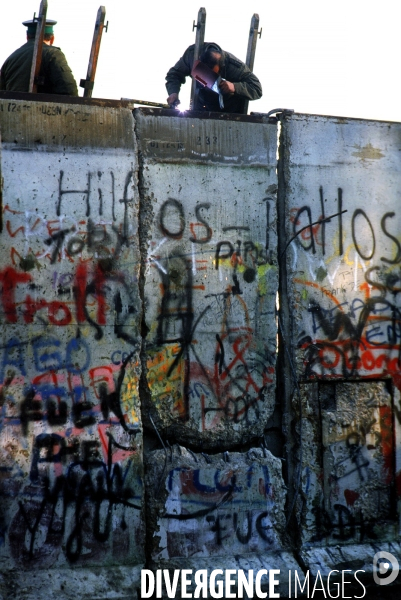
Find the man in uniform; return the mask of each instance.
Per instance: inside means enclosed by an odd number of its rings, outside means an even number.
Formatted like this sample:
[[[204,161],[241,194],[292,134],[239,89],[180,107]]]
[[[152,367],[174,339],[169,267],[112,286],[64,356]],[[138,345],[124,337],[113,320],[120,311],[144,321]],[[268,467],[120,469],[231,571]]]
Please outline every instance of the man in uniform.
[[[40,83],[37,87],[38,93],[59,94],[63,95],[78,96],[77,86],[74,77],[60,48],[53,46],[54,38],[53,27],[57,21],[46,20],[41,66],[39,76]],[[23,21],[23,25],[27,27],[27,42],[8,57],[1,68],[0,77],[0,90],[23,92],[28,92],[34,49],[37,21]]]
[[[234,113],[243,113],[245,100],[258,100],[262,95],[262,88],[259,80],[244,63],[228,52],[224,51],[216,43],[205,43],[199,59],[221,77],[219,88],[223,98],[224,108],[220,107],[218,94],[197,82],[193,110],[201,110]],[[166,76],[166,86],[168,93],[167,103],[171,106],[177,104],[180,88],[186,78],[191,73],[194,62],[194,52],[195,46],[191,44],[177,63],[168,72]]]

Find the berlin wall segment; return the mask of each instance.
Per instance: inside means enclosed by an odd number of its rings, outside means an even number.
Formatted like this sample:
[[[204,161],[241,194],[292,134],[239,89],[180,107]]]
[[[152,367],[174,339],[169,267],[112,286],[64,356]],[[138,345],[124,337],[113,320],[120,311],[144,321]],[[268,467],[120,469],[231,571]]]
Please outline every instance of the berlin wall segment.
[[[151,451],[146,456],[147,551],[153,571],[164,568],[187,568],[213,570],[216,557],[221,568],[240,569],[253,564],[265,569],[268,562],[279,564],[284,571],[299,566],[289,553],[284,527],[285,488],[279,460],[266,450],[250,447],[261,437],[275,406],[276,337],[275,308],[278,280],[276,222],[276,127],[272,125],[162,116],[155,111],[139,110],[134,111],[140,159],[140,228],[144,314],[144,360],[143,421],[149,430],[155,428],[174,445],[169,449]],[[241,445],[248,445],[249,452],[231,452]]]
[[[276,129],[274,125],[159,116],[139,110],[135,112],[141,165],[141,227],[144,281],[146,372],[148,391],[145,397],[146,406],[155,423],[173,439],[199,449],[227,449],[261,435],[267,420],[274,410],[276,343],[275,303],[278,279],[276,249]]]
[[[298,390],[287,390],[286,428],[292,438],[287,451],[295,457],[292,469],[296,474],[301,459],[302,465],[299,493],[295,500],[301,558],[314,571],[324,564],[329,571],[340,558],[336,550],[341,547],[350,564],[369,564],[377,549],[398,548],[400,504],[400,340],[400,269],[401,255],[400,236],[400,124],[297,115],[282,123],[281,178],[279,183],[286,221],[282,221],[279,233],[286,242],[280,248],[286,291],[281,297],[285,334],[300,385]]]
[[[123,564],[143,567],[145,546],[143,493],[142,430],[138,387],[141,374],[141,335],[149,326],[143,363],[151,402],[146,407],[162,432],[205,449],[227,449],[260,436],[275,404],[275,296],[277,288],[277,263],[275,253],[275,128],[270,138],[265,129],[251,149],[241,146],[241,135],[249,143],[244,124],[220,123],[219,138],[204,131],[183,139],[187,148],[196,143],[199,162],[216,163],[207,169],[207,185],[193,199],[194,187],[206,184],[191,167],[165,170],[154,180],[156,204],[151,254],[146,253],[145,267],[158,266],[149,283],[145,277],[142,295],[149,314],[143,320],[139,287],[139,248],[149,241],[143,229],[152,211],[143,197],[140,220],[137,181],[138,164],[131,112],[108,108],[7,100],[1,103],[3,203],[1,294],[3,337],[1,361],[2,395],[1,447],[2,457],[2,569],[33,572],[39,594],[43,574],[56,568],[62,579],[54,579],[58,597],[69,597],[69,583],[79,580],[78,569],[68,572],[69,567],[83,567],[91,583],[81,585],[82,594],[104,587],[105,595],[114,584],[101,578],[104,573],[120,573]],[[250,488],[262,486],[264,509],[256,497],[241,525],[230,523],[229,530],[243,542],[246,555],[259,543],[277,545],[271,522],[273,487],[262,483],[273,457],[265,450],[264,466],[252,465],[252,453],[234,474],[214,474],[219,490],[236,477],[251,482],[251,472],[261,470]],[[178,426],[167,430],[157,413],[150,412],[154,406],[168,405],[161,417]],[[234,502],[225,497],[225,508],[235,521]],[[181,196],[178,181],[194,177],[194,186],[187,184]],[[214,146],[206,161],[201,144]],[[153,251],[155,244],[164,245],[162,257]],[[124,578],[135,585],[135,573]],[[275,482],[278,491],[282,486],[281,474]],[[94,584],[92,573],[99,573],[100,581]],[[231,155],[221,153],[224,146],[230,148]],[[28,574],[17,580],[25,586]],[[221,202],[229,207],[220,215]]]
[[[290,552],[284,522],[284,501],[294,502],[295,537],[305,569],[370,568],[377,543],[392,552],[398,546],[400,421],[399,378],[399,266],[401,251],[398,230],[400,125],[297,115],[282,121],[279,180],[276,173],[276,128],[272,124],[165,116],[159,112],[106,107],[0,100],[2,196],[1,267],[1,517],[0,568],[25,584],[29,573],[53,573],[58,598],[70,598],[69,583],[79,580],[82,592],[103,597],[117,589],[128,597],[138,583],[142,566],[214,570],[217,559],[224,569],[277,568],[301,571]],[[265,449],[252,447],[274,414],[276,397],[284,401],[289,490],[284,487],[280,462]],[[281,266],[280,303],[282,332],[287,344],[277,378],[275,304]],[[299,394],[285,386],[296,388],[291,369],[297,370]],[[142,446],[147,439],[145,487]],[[152,450],[159,435],[164,450]]]
[[[282,476],[281,461],[265,449],[253,448],[246,453],[233,452],[210,455],[192,452],[176,444],[166,456],[161,449],[147,455],[146,500],[148,514],[150,566],[156,573],[163,569],[189,569],[195,571],[204,570],[210,575],[215,569],[230,570],[235,587],[239,586],[238,575],[241,570],[255,574],[263,570],[279,569],[281,578],[279,589],[283,597],[287,597],[289,572],[298,570],[302,581],[304,576],[298,564],[290,552],[285,527],[285,511],[286,491]],[[267,573],[262,579],[262,589],[268,589]],[[181,597],[179,585],[176,597]]]
[[[117,570],[124,565],[144,565],[144,548],[142,432],[138,395],[141,306],[137,288],[139,250],[136,241],[138,198],[136,183],[138,169],[131,111],[25,102],[0,101],[0,119],[2,136],[3,224],[1,235],[1,416],[0,437],[1,467],[1,519],[0,568],[39,571],[73,566]]]

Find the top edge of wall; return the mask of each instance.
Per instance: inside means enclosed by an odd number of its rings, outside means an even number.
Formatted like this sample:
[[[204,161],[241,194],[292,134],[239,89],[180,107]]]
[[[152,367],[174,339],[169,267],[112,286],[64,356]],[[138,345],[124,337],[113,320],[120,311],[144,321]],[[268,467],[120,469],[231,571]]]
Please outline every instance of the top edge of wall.
[[[301,120],[309,119],[312,120],[319,121],[323,120],[334,121],[340,124],[355,123],[361,122],[362,123],[381,123],[387,125],[400,125],[401,121],[384,120],[363,118],[351,117],[335,115],[325,115],[309,113],[302,113],[294,112],[293,114],[286,118]]]
[[[0,91],[0,100],[23,100],[27,102],[41,102],[63,104],[73,104],[108,107],[121,108],[126,108],[131,106],[131,103],[127,100],[118,100],[98,98],[77,97],[64,95],[48,94],[34,94],[10,91]]]
[[[134,114],[140,114],[146,116],[183,118],[188,119],[214,120],[221,121],[229,121],[250,123],[277,124],[277,118],[273,116],[269,117],[267,113],[252,113],[248,115],[233,113],[224,113],[204,111],[190,111],[192,110],[181,111],[174,109],[167,109],[151,107],[135,106]]]
[[[120,150],[132,150],[136,149],[134,133],[134,121],[131,110],[121,105],[115,105],[96,103],[83,103],[71,102],[72,98],[64,96],[54,97],[51,102],[47,101],[48,96],[37,94],[32,101],[32,95],[24,94],[29,99],[6,98],[0,94],[0,123],[1,143],[10,150],[58,151],[66,149],[73,151],[78,149],[89,148],[93,151],[103,151],[107,149]]]

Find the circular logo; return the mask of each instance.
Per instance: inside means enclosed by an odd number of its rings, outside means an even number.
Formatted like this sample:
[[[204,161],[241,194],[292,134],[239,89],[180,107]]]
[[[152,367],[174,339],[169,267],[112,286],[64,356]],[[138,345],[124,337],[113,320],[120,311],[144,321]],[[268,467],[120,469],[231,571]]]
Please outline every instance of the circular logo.
[[[381,551],[376,553],[373,559],[373,577],[376,584],[381,585],[387,585],[395,581],[399,572],[399,563],[395,556],[389,552]]]

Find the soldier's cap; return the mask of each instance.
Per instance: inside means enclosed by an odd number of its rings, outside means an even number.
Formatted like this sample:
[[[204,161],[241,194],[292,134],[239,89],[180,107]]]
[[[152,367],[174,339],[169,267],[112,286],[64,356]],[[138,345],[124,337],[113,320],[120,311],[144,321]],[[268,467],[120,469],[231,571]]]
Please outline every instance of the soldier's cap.
[[[37,18],[34,20],[28,20],[23,22],[22,24],[26,27],[27,27],[27,31],[28,35],[33,35],[36,33],[36,29],[38,22]],[[54,34],[53,27],[57,22],[58,21],[46,19],[46,21],[44,34]]]

